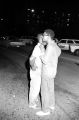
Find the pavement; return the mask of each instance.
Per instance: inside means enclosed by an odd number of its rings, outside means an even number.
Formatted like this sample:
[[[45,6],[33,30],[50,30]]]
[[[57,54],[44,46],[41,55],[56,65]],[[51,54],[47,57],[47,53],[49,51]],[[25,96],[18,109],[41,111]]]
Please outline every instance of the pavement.
[[[6,51],[5,56],[6,54],[6,57],[10,58],[11,65],[10,66],[8,61],[8,66],[5,58],[5,61],[1,63],[4,63],[1,68],[0,71],[0,119],[3,120],[79,120],[79,69],[78,65],[74,64],[76,62],[76,58],[74,61],[74,55],[72,59],[71,56],[71,55],[67,57],[67,56],[63,58],[63,57],[61,54],[59,61],[58,68],[58,72],[55,81],[55,94],[56,102],[55,111],[51,113],[51,115],[50,116],[46,116],[42,118],[35,115],[35,114],[37,110],[29,109],[28,104],[28,87],[26,71],[25,64],[24,64],[28,57],[27,55],[28,53],[28,49],[26,53],[26,51],[22,53],[18,51],[19,52]],[[71,58],[72,62],[70,60]],[[78,61],[78,56],[77,59]],[[4,67],[5,69],[2,68]],[[69,62],[68,60],[69,58]],[[5,50],[4,51],[5,53]]]
[[[23,60],[27,59],[27,56],[30,56],[31,53],[34,47],[35,46],[29,46],[27,45],[26,47],[16,48],[9,48],[9,52],[10,50],[13,51],[14,54],[14,52],[18,54],[16,55],[22,56],[26,59]],[[79,64],[79,56],[76,56],[68,52],[62,52],[60,57],[59,58],[70,61],[74,63]],[[15,57],[17,58],[17,56]],[[5,49],[5,48],[4,47],[4,49]],[[18,59],[16,59],[16,60],[17,60]],[[23,66],[23,65],[22,64],[22,66]]]
[[[72,54],[68,53],[65,53],[63,51],[60,57],[61,58],[75,63],[79,63],[79,56],[76,56]]]

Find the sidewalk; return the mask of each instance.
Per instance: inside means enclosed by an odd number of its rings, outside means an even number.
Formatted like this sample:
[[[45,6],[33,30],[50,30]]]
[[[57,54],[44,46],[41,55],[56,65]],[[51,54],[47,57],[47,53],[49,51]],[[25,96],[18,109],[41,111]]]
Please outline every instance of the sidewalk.
[[[18,49],[16,48],[12,48],[8,49],[8,54],[6,55],[10,57],[10,55],[12,60],[15,59],[17,63],[18,64],[22,67],[25,68],[25,62],[26,62],[28,57],[31,53],[33,49],[33,46],[28,46],[25,48],[18,48]],[[66,53],[62,53],[60,57],[59,58],[64,60],[64,59],[68,61],[75,62],[73,63],[79,64],[79,57],[77,56],[71,55]],[[18,58],[19,56],[19,60],[18,62]],[[4,50],[6,50],[5,47]],[[12,55],[11,53],[12,51]],[[11,52],[10,53],[10,51],[11,51]],[[16,54],[15,55],[15,53],[16,53]]]
[[[75,63],[79,63],[79,56],[72,55],[64,53],[62,53],[60,57],[61,58]]]
[[[7,79],[6,78],[7,75],[8,78],[8,74],[6,74],[6,76],[4,76],[4,73],[3,75],[5,78],[5,81],[2,80],[2,83],[1,82],[0,85],[1,86],[2,85],[2,89],[0,88],[1,94],[0,106],[1,110],[0,114],[1,118],[3,116],[4,119],[8,119],[13,120],[17,119],[18,120],[53,120],[69,120],[73,119],[74,120],[78,120],[79,118],[79,99],[77,99],[76,93],[79,94],[79,82],[78,82],[76,82],[76,78],[79,81],[79,77],[74,76],[77,70],[76,67],[79,70],[79,67],[77,67],[74,63],[74,66],[70,61],[68,62],[64,61],[59,64],[58,73],[58,79],[55,80],[55,90],[56,104],[54,113],[53,114],[52,112],[50,116],[46,116],[42,118],[36,116],[36,110],[29,109],[27,99],[27,87],[26,82],[23,82],[24,80],[27,81],[26,76],[25,78],[26,74],[27,73],[23,73],[13,77],[17,79],[13,79],[13,82],[11,82],[11,77],[9,77],[9,80]],[[25,67],[24,64],[26,60],[28,57],[29,56],[25,53],[18,52],[14,51],[10,52],[10,50],[6,51],[6,49],[3,50],[6,56],[8,56],[8,58],[10,58],[18,64],[18,66],[19,66],[23,68]],[[62,59],[67,59],[68,57],[67,55],[61,55],[61,59],[64,56],[64,58]],[[12,85],[12,89],[13,90],[9,89],[9,87],[11,88]],[[4,82],[6,83],[4,85],[3,82]],[[69,78],[69,82],[68,80],[67,78]],[[4,90],[3,89],[5,87],[6,87]],[[78,74],[79,72],[78,70]],[[3,103],[4,101],[4,105]],[[14,96],[11,96],[12,95]]]
[[[26,62],[28,57],[27,52],[26,54],[23,50],[22,52],[10,49],[5,50],[7,49],[6,48],[2,48],[6,57],[8,57],[12,62],[16,62],[15,63],[21,70],[21,67],[23,71],[23,68],[25,72],[26,70],[25,65],[25,61]]]
[[[79,63],[79,56],[72,55],[67,53],[63,53],[63,51],[60,57],[60,58],[71,61],[75,63]],[[14,50],[13,48],[13,51],[15,51],[21,54],[22,55],[27,56],[25,55],[31,53],[32,49],[33,51],[33,46],[28,46],[25,48],[21,48],[17,50],[16,49]]]

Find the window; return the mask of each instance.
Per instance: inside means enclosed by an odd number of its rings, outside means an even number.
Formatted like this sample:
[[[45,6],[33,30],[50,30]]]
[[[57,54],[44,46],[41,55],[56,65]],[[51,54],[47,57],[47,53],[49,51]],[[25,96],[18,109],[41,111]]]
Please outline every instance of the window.
[[[75,41],[76,44],[79,44],[79,41]]]
[[[73,43],[73,41],[71,40],[69,40],[68,43]]]
[[[60,43],[66,43],[66,40],[61,40]]]

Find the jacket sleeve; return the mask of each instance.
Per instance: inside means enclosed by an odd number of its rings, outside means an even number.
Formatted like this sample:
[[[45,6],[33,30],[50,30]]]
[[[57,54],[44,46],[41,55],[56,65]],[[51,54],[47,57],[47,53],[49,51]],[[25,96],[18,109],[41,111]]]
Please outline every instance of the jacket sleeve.
[[[32,53],[30,57],[30,61],[33,59],[35,59],[37,55],[38,50],[38,46],[36,44],[35,48],[34,48]]]
[[[57,60],[61,53],[61,49],[56,45],[54,46],[49,46],[46,51],[44,56],[41,58],[44,65],[45,64],[52,64],[56,63]]]

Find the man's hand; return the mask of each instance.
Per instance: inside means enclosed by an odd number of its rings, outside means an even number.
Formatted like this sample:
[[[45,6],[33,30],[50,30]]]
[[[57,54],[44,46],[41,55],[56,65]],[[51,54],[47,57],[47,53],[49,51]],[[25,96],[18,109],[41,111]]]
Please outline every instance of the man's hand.
[[[40,56],[40,57],[42,64],[46,65],[46,59],[45,61],[44,56]]]
[[[38,68],[35,63],[33,67],[32,65],[31,68],[33,71],[37,71],[35,70]]]

